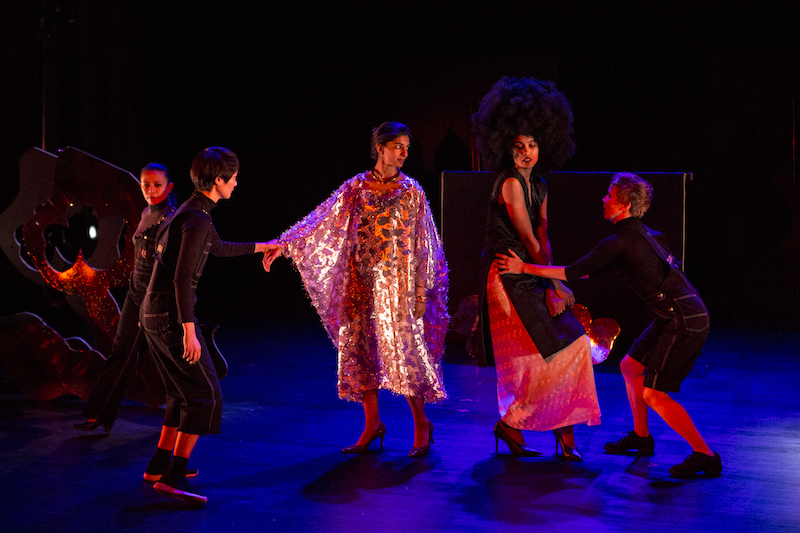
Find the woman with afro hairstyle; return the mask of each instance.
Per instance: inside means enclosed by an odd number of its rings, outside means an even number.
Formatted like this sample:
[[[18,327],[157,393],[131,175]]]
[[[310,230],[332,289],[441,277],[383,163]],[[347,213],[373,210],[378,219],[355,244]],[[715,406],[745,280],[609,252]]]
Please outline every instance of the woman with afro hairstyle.
[[[433,423],[425,416],[425,404],[445,399],[441,361],[448,322],[447,301],[448,272],[441,241],[424,191],[416,181],[400,171],[408,155],[410,135],[405,125],[387,121],[373,130],[371,144],[374,167],[349,179],[323,203],[279,237],[284,254],[291,259],[301,275],[306,289],[338,353],[338,387],[340,399],[362,402],[365,418],[365,428],[357,442],[343,449],[343,453],[364,453],[377,438],[382,446],[387,429],[378,416],[378,391],[383,388],[406,397],[414,418],[414,443],[408,457],[419,457],[428,454],[433,440]],[[265,258],[265,268],[269,269],[273,257]]]
[[[575,145],[571,138],[573,117],[568,101],[552,82],[525,78],[504,77],[496,83],[482,101],[472,120],[484,161],[497,175],[488,207],[485,245],[483,253],[486,278],[479,332],[483,337],[487,361],[494,357],[497,373],[497,384],[500,419],[493,428],[497,443],[501,438],[516,457],[541,455],[527,445],[520,430],[553,431],[563,459],[581,461],[582,457],[574,442],[573,424],[599,425],[600,415],[593,373],[590,343],[583,326],[568,308],[574,303],[574,295],[561,281],[523,274],[501,274],[493,260],[497,254],[512,251],[529,263],[553,264],[548,234],[547,185],[540,175],[560,166],[574,153]]]

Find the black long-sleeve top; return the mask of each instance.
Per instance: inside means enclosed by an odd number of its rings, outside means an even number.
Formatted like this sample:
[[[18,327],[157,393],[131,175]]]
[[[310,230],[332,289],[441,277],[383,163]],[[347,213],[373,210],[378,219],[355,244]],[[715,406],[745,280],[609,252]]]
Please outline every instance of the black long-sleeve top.
[[[222,241],[212,223],[210,210],[217,204],[199,191],[195,191],[191,197],[178,209],[173,217],[159,232],[154,271],[148,290],[152,292],[174,292],[174,300],[170,298],[170,303],[176,307],[169,310],[177,313],[177,320],[179,324],[196,321],[194,314],[197,284],[201,276],[209,254],[224,257],[231,257],[254,253],[255,243],[242,243]]]
[[[645,298],[658,292],[671,269],[668,264],[662,260],[638,229],[644,226],[639,218],[629,217],[614,224],[614,234],[600,241],[591,252],[566,267],[565,272],[568,282],[588,275],[599,274],[612,266],[638,294]],[[661,232],[649,231],[664,249],[669,250],[666,240]]]

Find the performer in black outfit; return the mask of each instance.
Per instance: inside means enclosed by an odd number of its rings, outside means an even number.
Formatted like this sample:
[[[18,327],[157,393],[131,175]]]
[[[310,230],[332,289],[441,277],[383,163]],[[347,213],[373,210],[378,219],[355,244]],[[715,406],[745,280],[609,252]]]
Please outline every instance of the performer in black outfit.
[[[196,189],[193,194],[160,229],[157,237],[156,262],[141,310],[140,320],[149,346],[160,372],[167,391],[165,416],[156,452],[146,469],[145,478],[156,481],[154,487],[157,491],[193,503],[205,504],[207,498],[193,490],[186,479],[186,465],[199,436],[220,432],[222,400],[219,379],[194,315],[195,292],[209,253],[219,256],[229,257],[261,252],[279,253],[280,247],[277,243],[236,243],[221,241],[212,223],[210,211],[220,199],[229,199],[237,183],[239,161],[235,154],[226,148],[210,147],[198,154],[192,163],[191,176]]]
[[[134,268],[130,278],[129,287],[121,311],[111,351],[91,392],[82,414],[88,418],[85,422],[73,426],[78,430],[91,431],[102,425],[108,433],[117,417],[118,410],[138,362],[138,351],[145,341],[139,327],[139,310],[149,282],[153,267],[156,232],[162,223],[177,208],[170,194],[174,185],[171,181],[166,167],[158,163],[150,163],[140,171],[140,187],[148,206],[143,210],[139,224],[133,238],[135,258]]]
[[[697,429],[688,413],[668,393],[677,392],[700,354],[709,332],[708,311],[698,293],[679,269],[661,234],[648,229],[640,220],[649,207],[652,194],[652,186],[634,174],[618,173],[612,179],[608,193],[604,199],[604,217],[615,224],[615,234],[601,241],[592,252],[566,267],[526,264],[510,249],[510,255],[498,254],[496,262],[502,274],[523,273],[570,281],[613,267],[644,300],[655,319],[635,342],[620,364],[634,420],[634,430],[618,441],[607,443],[604,448],[610,453],[625,453],[635,449],[640,455],[654,452],[654,439],[649,433],[647,414],[648,405],[692,447],[693,451],[682,463],[671,467],[669,471],[674,477],[689,478],[702,471],[711,476],[721,474],[722,466],[719,454],[712,451]]]

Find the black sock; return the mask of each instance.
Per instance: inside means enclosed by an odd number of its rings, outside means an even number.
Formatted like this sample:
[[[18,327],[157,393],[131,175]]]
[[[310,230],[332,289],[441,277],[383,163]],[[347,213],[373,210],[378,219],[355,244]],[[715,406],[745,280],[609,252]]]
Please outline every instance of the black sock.
[[[172,454],[171,450],[167,450],[157,447],[155,454],[151,459],[146,469],[146,473],[155,475],[164,473],[170,463],[170,461]]]
[[[177,456],[173,456],[169,467],[172,475],[181,476],[185,476],[187,468],[188,462],[188,458],[185,458]]]
[[[172,455],[172,451],[160,448],[157,447],[156,451],[153,457],[154,460],[161,462],[168,462]]]

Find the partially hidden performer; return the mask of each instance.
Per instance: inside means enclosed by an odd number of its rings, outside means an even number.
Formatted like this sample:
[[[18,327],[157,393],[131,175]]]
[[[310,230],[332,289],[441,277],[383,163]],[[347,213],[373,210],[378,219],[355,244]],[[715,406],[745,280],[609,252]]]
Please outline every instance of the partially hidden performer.
[[[112,347],[84,408],[83,415],[88,418],[85,422],[74,425],[75,429],[91,432],[101,425],[108,433],[117,418],[119,408],[138,362],[138,350],[145,342],[139,326],[139,312],[153,269],[156,234],[161,225],[177,208],[171,194],[174,185],[165,166],[159,163],[150,163],[140,171],[140,188],[147,205],[142,212],[140,221],[133,236],[134,256],[134,269],[130,276],[129,287],[122,306]]]

